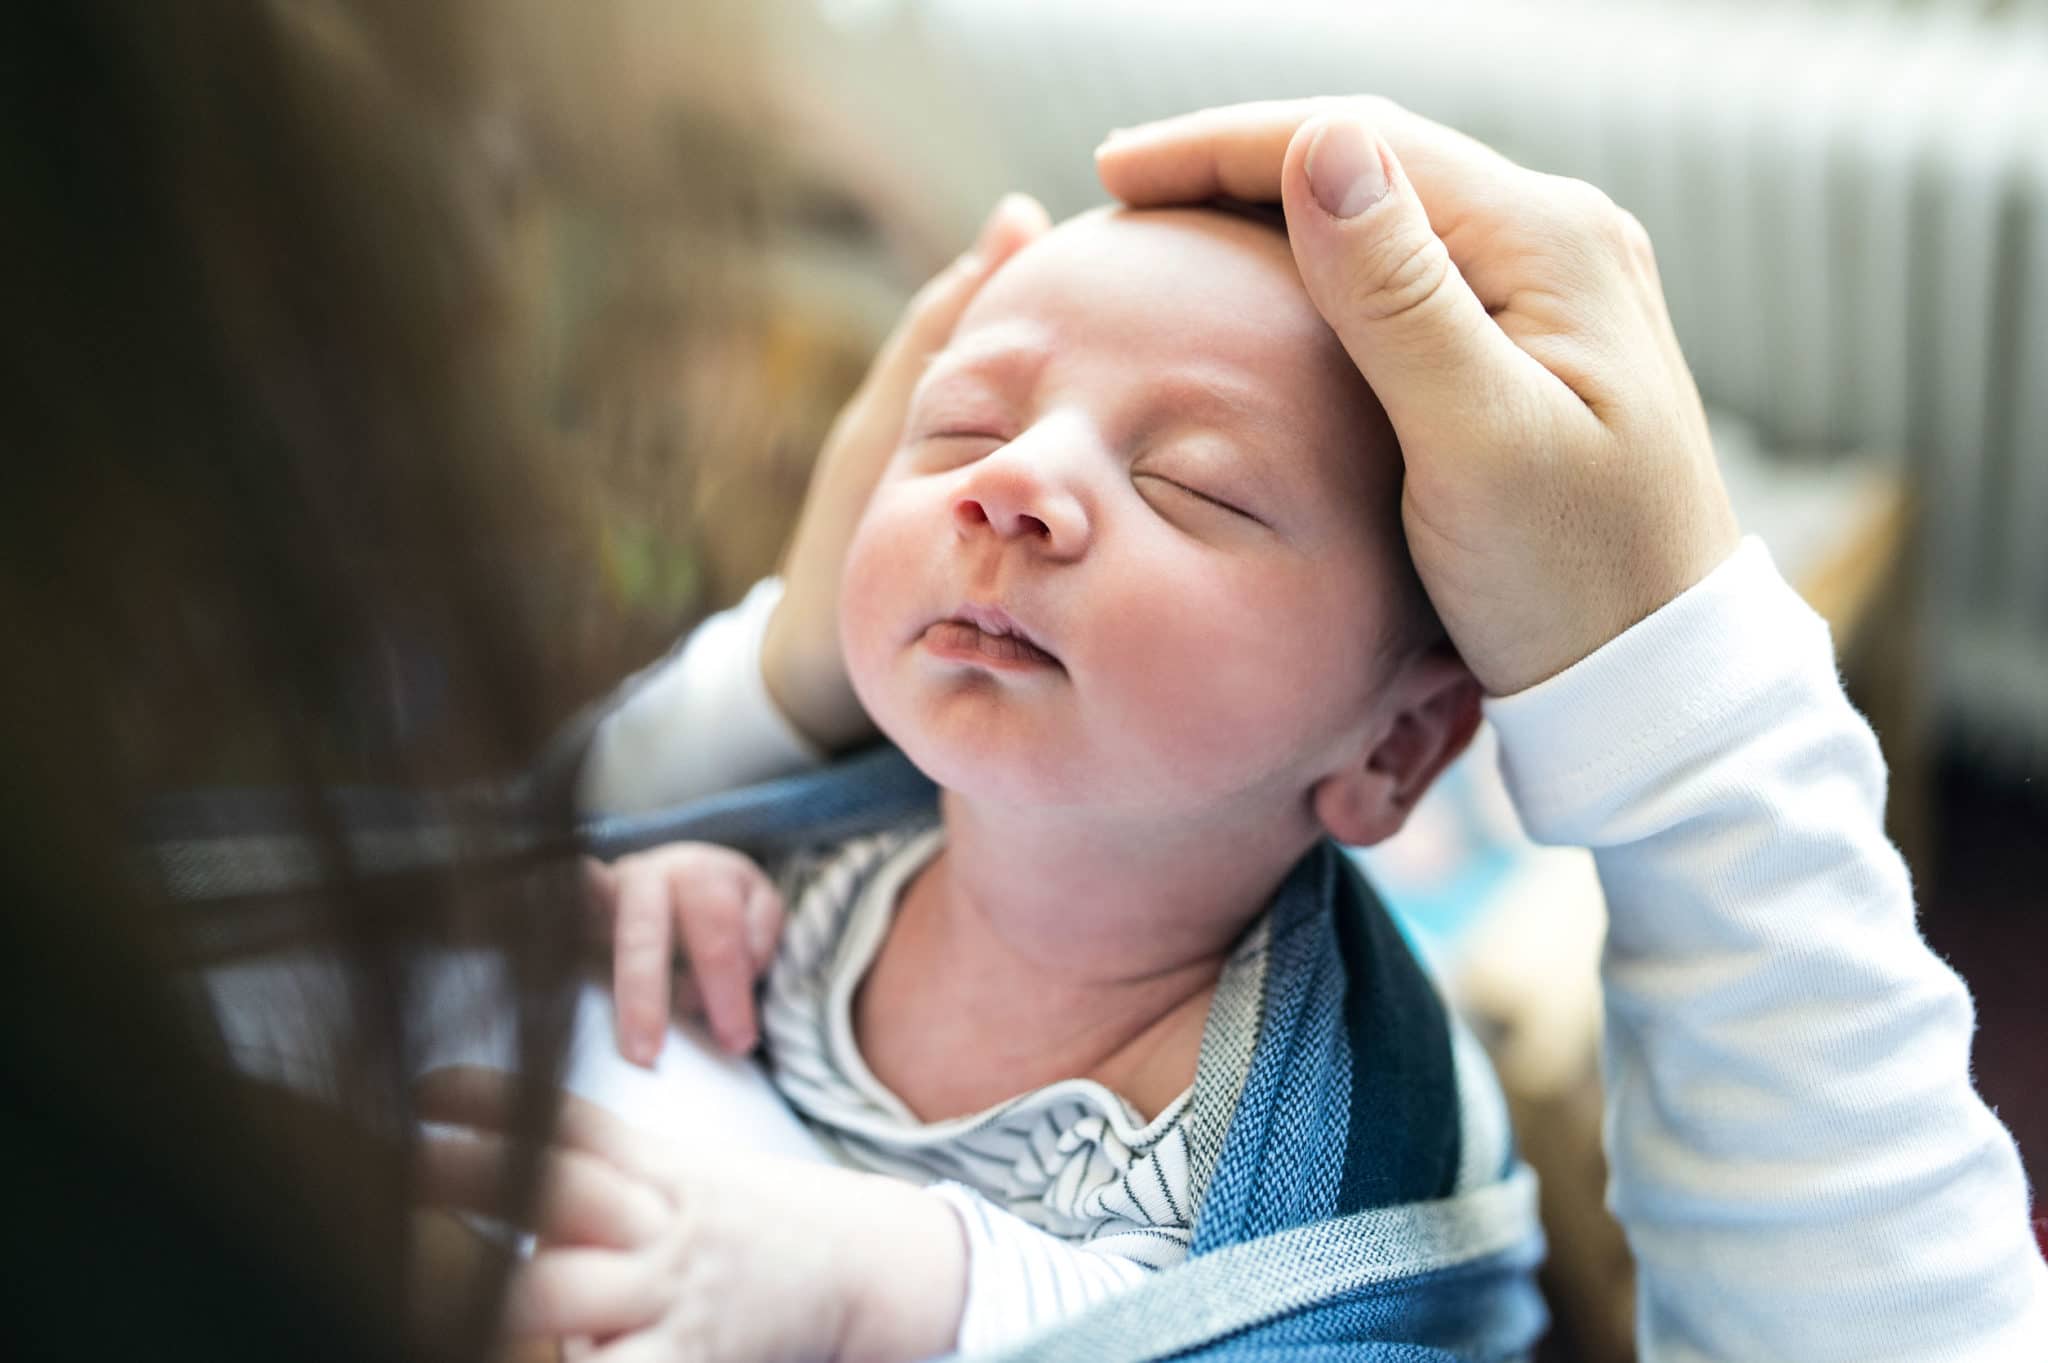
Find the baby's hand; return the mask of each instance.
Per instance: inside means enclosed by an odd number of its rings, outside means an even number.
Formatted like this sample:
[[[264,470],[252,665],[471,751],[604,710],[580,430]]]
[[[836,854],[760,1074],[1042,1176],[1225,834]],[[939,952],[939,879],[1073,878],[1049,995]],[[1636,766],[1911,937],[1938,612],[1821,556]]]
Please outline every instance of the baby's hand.
[[[929,1358],[954,1347],[965,1295],[967,1247],[958,1218],[944,1201],[908,1183],[828,1165],[756,1156],[726,1157],[713,1166],[689,1163],[594,1105],[565,1096],[544,1169],[535,1251],[508,1290],[506,1323],[512,1336],[591,1341],[604,1359],[690,1359],[702,1363],[826,1359],[873,1363]],[[520,1152],[507,1133],[518,1130],[511,1077],[473,1069],[440,1072],[421,1083],[420,1111],[431,1122],[468,1129],[427,1141],[425,1191],[430,1204],[487,1215],[501,1214],[507,1161]]]
[[[675,1007],[701,1013],[719,1044],[738,1054],[750,1050],[759,1040],[753,986],[772,960],[783,917],[782,898],[763,871],[745,855],[708,843],[675,843],[622,858],[611,864],[587,862],[595,904],[611,931],[617,1041],[624,1057],[649,1066],[659,1054],[670,1013],[672,980],[676,983]],[[687,958],[687,974],[678,978],[676,948]]]

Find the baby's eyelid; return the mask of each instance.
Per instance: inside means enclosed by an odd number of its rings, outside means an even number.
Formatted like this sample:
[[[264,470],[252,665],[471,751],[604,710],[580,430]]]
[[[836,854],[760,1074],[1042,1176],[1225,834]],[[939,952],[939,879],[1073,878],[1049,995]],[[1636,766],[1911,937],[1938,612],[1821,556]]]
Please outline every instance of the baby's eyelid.
[[[981,439],[1002,443],[1009,439],[994,428],[969,423],[956,425],[938,424],[921,434],[921,439]]]
[[[908,429],[917,438],[924,439],[972,436],[1000,440],[1009,440],[1008,417],[991,403],[954,401],[913,402],[908,417]]]
[[[1137,470],[1133,477],[1149,477],[1165,483],[1197,499],[1270,529],[1270,523],[1258,514],[1243,506],[1204,491],[1172,477],[1149,470]]]

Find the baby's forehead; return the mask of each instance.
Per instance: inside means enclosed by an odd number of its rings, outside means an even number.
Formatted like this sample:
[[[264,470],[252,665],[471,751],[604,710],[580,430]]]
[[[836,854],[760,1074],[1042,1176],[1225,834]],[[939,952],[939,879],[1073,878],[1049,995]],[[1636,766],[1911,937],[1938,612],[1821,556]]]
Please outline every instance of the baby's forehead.
[[[1058,223],[1029,248],[1031,253],[1055,260],[1073,262],[1110,257],[1127,251],[1186,259],[1221,253],[1264,261],[1300,287],[1283,226],[1247,212],[1213,206],[1187,206],[1142,209],[1110,205],[1085,211]]]
[[[1254,387],[1281,404],[1343,405],[1357,375],[1303,289],[1286,239],[1276,228],[1214,209],[1133,210],[1118,208],[1087,213],[1062,223],[1007,262],[973,300],[935,367],[943,370],[977,363],[991,351],[1034,347],[1060,360],[1137,376],[1203,372]]]
[[[1001,268],[967,309],[946,351],[933,364],[937,374],[976,368],[1035,370],[1041,365],[1144,380],[1176,380],[1256,396],[1248,405],[1286,414],[1288,427],[1319,427],[1330,421],[1355,424],[1361,402],[1376,408],[1352,364],[1306,294],[1284,235],[1276,227],[1217,209],[1134,210],[1118,208],[1087,213],[1060,224]]]
[[[1243,326],[1284,327],[1306,340],[1324,330],[1301,284],[1286,240],[1279,230],[1237,214],[1202,208],[1139,210],[1118,207],[1093,210],[1062,222],[1007,263],[984,289],[963,321],[963,331],[989,313],[1079,313],[1083,319],[1104,319],[1119,308],[1138,305],[1166,320],[1205,320],[1219,327],[1233,320]]]

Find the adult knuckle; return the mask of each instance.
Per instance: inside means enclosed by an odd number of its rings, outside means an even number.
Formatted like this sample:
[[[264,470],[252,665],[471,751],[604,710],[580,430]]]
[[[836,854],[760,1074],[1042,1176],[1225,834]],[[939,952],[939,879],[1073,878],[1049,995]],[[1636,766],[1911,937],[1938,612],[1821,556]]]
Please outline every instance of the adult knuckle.
[[[1380,94],[1360,94],[1348,98],[1346,102],[1349,111],[1370,121],[1384,122],[1405,114],[1405,109],[1394,100]]]
[[[1365,264],[1361,296],[1356,300],[1367,321],[1382,323],[1396,320],[1426,310],[1448,285],[1454,269],[1444,244],[1432,234],[1403,235],[1383,244]]]
[[[1603,190],[1587,181],[1566,176],[1541,175],[1542,194],[1547,216],[1561,234],[1584,238],[1605,238],[1613,234],[1619,209]]]
[[[1644,225],[1634,214],[1624,211],[1621,231],[1624,256],[1640,280],[1654,288],[1658,276],[1658,268],[1653,240]]]
[[[1592,193],[1598,197],[1589,201],[1588,211],[1600,238],[1617,255],[1631,257],[1636,254],[1639,244],[1647,241],[1647,234],[1634,214],[1623,208],[1604,192],[1595,188]]]
[[[1639,259],[1654,259],[1654,246],[1648,230],[1634,213],[1617,207],[1618,221],[1617,228],[1624,250],[1632,257]]]
[[[1581,224],[1591,230],[1607,230],[1619,210],[1606,192],[1590,182],[1570,177],[1560,177],[1562,191],[1574,215]]]

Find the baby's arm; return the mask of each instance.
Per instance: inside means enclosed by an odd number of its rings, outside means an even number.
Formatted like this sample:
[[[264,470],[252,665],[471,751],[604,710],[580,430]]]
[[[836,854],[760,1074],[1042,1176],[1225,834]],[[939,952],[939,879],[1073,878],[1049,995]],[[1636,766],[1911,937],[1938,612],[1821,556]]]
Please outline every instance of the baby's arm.
[[[2036,1356],[2048,1332],[2048,1277],[2027,1229],[2027,1190],[2011,1136],[1971,1089],[1968,1054],[1974,1017],[1966,988],[1919,938],[1907,870],[1881,831],[1885,773],[1870,731],[1842,694],[1825,625],[1797,599],[1753,540],[1701,584],[1555,679],[1489,705],[1521,813],[1539,839],[1593,847],[1610,906],[1604,969],[1611,1203],[1640,1262],[1640,1338],[1644,1359],[2015,1359]]]
[[[967,1355],[1002,1348],[1145,1280],[1153,1270],[1131,1258],[1063,1240],[1027,1223],[961,1184],[937,1184],[930,1192],[946,1201],[961,1221],[967,1244],[966,1277],[956,1348]]]

